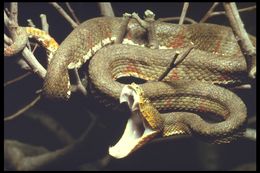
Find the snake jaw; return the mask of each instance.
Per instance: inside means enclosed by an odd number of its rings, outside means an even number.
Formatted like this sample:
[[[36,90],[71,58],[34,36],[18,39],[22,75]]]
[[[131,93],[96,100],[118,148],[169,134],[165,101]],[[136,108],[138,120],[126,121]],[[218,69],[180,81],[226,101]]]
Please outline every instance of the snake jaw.
[[[132,112],[138,110],[139,110],[140,97],[128,84],[127,86],[123,88],[120,96],[120,103],[127,102],[129,107],[130,108]]]
[[[138,114],[139,113],[135,113],[135,114],[131,116],[132,117],[128,119],[125,130],[122,136],[118,142],[113,147],[109,147],[109,154],[113,157],[117,159],[119,159],[123,158],[127,156],[141,147],[153,138],[154,138],[157,133],[158,135],[158,131],[153,130],[147,126],[148,125],[141,120]],[[138,121],[140,120],[143,122]]]
[[[131,109],[132,113],[131,117],[128,120],[123,134],[119,141],[112,147],[109,148],[109,154],[115,158],[119,159],[127,156],[141,147],[156,136],[160,131],[157,129],[152,128],[143,115],[143,114],[140,110],[140,102],[141,100],[139,90],[133,90],[133,88],[131,88],[131,85],[128,85],[123,88],[120,98],[120,103],[125,102],[127,102],[130,109]]]

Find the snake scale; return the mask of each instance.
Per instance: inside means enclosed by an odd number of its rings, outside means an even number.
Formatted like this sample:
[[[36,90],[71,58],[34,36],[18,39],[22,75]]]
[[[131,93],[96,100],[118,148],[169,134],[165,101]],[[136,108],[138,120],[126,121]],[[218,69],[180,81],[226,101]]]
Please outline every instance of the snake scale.
[[[46,32],[37,28],[31,27],[23,27],[19,26],[18,28],[17,26],[16,34],[17,36],[12,39],[14,39],[12,44],[11,45],[4,48],[4,55],[5,57],[9,57],[14,55],[18,53],[23,50],[26,45],[28,41],[28,38],[33,38],[39,42],[47,51],[48,58],[48,62],[49,62],[53,55],[51,54],[56,51],[58,47],[58,43]]]
[[[90,63],[88,68],[89,76],[92,86],[92,93],[98,95],[97,97],[112,106],[118,105],[120,94],[124,85],[116,80],[122,77],[132,76],[150,81],[140,85],[144,92],[145,96],[150,100],[152,104],[161,114],[163,122],[160,128],[163,136],[186,133],[191,134],[210,139],[220,139],[219,142],[229,142],[244,124],[246,120],[247,114],[246,107],[239,97],[230,91],[222,87],[212,84],[217,84],[223,86],[238,85],[244,82],[247,77],[246,63],[231,29],[228,27],[212,24],[198,24],[180,25],[154,21],[156,36],[161,49],[151,49],[141,45],[147,45],[147,39],[146,32],[133,18],[129,22],[123,44],[112,44],[116,39],[120,31],[120,26],[123,20],[122,18],[108,17],[99,17],[87,21],[78,26],[62,43],[54,55],[48,67],[43,89],[44,95],[54,98],[68,99],[71,93],[68,73],[68,69],[79,68],[91,57]],[[163,81],[156,81],[166,68],[177,51],[184,53],[190,45],[192,41],[195,47],[185,59],[184,61],[171,71]],[[211,113],[220,117],[221,121],[214,123],[207,122],[195,113]],[[254,43],[255,45],[255,37],[250,37]],[[129,46],[128,42],[134,44]]]

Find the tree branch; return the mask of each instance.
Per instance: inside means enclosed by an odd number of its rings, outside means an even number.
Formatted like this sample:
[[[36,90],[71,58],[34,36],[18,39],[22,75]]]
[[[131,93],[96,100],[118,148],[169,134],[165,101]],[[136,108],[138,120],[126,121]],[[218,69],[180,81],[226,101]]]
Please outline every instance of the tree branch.
[[[13,114],[4,118],[4,121],[9,121],[15,118],[16,118],[23,113],[33,106],[39,101],[41,97],[39,96],[37,96],[34,100],[19,110]]]
[[[256,116],[252,116],[254,117],[250,117],[247,122],[248,125],[255,124],[256,122]]]
[[[94,115],[90,114],[92,120],[90,124],[82,134],[75,142],[60,149],[54,150],[56,151],[49,152],[45,150],[40,152],[38,151],[40,147],[33,146],[24,148],[29,150],[29,152],[23,148],[8,144],[5,140],[4,153],[4,157],[6,162],[12,167],[17,170],[39,170],[47,167],[52,165],[56,165],[59,162],[64,162],[64,160],[69,159],[72,153],[77,149],[81,148],[83,143],[89,135],[93,129],[96,123],[96,118]],[[27,144],[25,144],[19,143],[24,146],[30,146]],[[36,151],[30,151],[35,148]],[[31,154],[34,153],[33,155]]]
[[[244,134],[244,137],[251,140],[256,141],[256,130],[255,129],[247,128]]]
[[[22,143],[18,141],[13,140],[9,140],[5,139],[4,142],[4,156],[5,166],[8,166],[9,169],[14,169],[19,170],[20,165],[20,162],[23,162],[24,157],[27,155],[32,156],[47,153],[48,151],[46,148],[42,147],[34,146],[27,144]],[[29,164],[28,162],[27,164]]]
[[[256,9],[256,6],[250,6],[252,7],[241,8],[243,9],[238,9],[238,12],[242,12],[251,11]],[[221,15],[225,15],[227,13],[224,11],[219,11],[211,13],[210,17]]]
[[[13,22],[18,24],[18,3],[16,2],[12,2],[10,5],[10,20],[15,21]]]
[[[80,78],[78,73],[78,69],[74,68],[73,69],[69,69],[69,74],[71,81],[72,79],[71,83],[72,87],[72,92],[78,92],[82,94],[84,96],[88,95],[87,94],[87,91],[85,87],[83,85]]]
[[[9,57],[14,55],[23,50],[26,45],[28,41],[28,37],[27,34],[24,29],[19,28],[17,23],[9,19],[4,10],[4,21],[5,25],[8,29],[12,38],[13,42],[9,47],[4,48],[4,55],[5,57]],[[13,16],[12,18],[18,18]],[[17,9],[15,8],[13,7],[13,9]],[[12,12],[11,14],[13,14]]]
[[[251,41],[244,27],[244,25],[242,21],[238,12],[237,7],[235,3],[224,3],[224,7],[226,12],[227,18],[228,18],[233,31],[235,36],[237,39],[241,50],[245,57],[247,64],[248,73],[250,78],[254,79],[256,74],[256,50]]]
[[[47,21],[47,18],[45,14],[40,14],[41,22],[42,26],[42,30],[46,32],[48,35],[49,31],[49,25]]]
[[[242,12],[251,11],[256,9],[256,6],[250,6],[252,7],[241,8],[243,9],[238,9],[238,12]],[[227,13],[224,11],[218,11],[216,12],[212,12],[210,16],[208,17],[212,17],[220,15],[224,15]]]
[[[158,18],[157,21],[164,22],[176,21],[177,19],[179,22],[180,18],[181,17],[166,17],[164,18]],[[191,24],[198,23],[196,21],[190,18],[186,17],[185,16],[184,21],[190,22]]]
[[[30,111],[25,114],[28,117],[33,119],[34,120],[38,121],[50,131],[65,145],[71,144],[76,141],[75,140],[64,128],[64,127],[53,118],[50,116],[41,112],[40,112]]]
[[[181,53],[177,52],[176,53],[172,60],[170,64],[164,72],[158,79],[158,81],[162,81],[168,74],[169,72],[184,60],[188,55],[194,47],[193,46],[191,47],[185,52],[184,53],[179,59],[178,56]]]
[[[32,20],[31,19],[27,19],[28,25],[28,26],[32,27],[36,27]]]
[[[40,78],[44,79],[44,78],[46,74],[46,69],[40,64],[31,51],[30,52],[28,48],[25,48],[22,53],[23,57],[26,62],[30,67],[34,74],[35,72]]]
[[[4,36],[4,42],[8,44],[9,45],[11,45],[13,42],[11,38],[9,38],[5,33]]]
[[[110,2],[98,2],[99,10],[100,8],[101,14],[102,16],[106,16],[115,17],[113,9]]]
[[[79,25],[66,13],[60,5],[57,4],[59,3],[53,2],[48,3],[51,4],[64,18],[70,23],[73,28],[75,28]]]
[[[206,14],[200,21],[199,23],[202,23],[209,19],[211,17],[217,16],[220,15],[224,15],[227,13],[224,11],[219,11],[213,12],[213,11],[219,3],[217,1],[216,4],[215,2]],[[238,9],[238,12],[242,12],[251,11],[256,9],[256,6],[253,6],[249,7]]]
[[[23,79],[33,73],[30,72],[26,72],[26,73],[13,79],[8,81],[4,83],[4,87],[8,86],[9,85],[14,83]]]
[[[244,84],[242,85],[236,86],[232,88],[230,88],[231,90],[242,89],[250,89],[253,87],[249,84]]]
[[[20,67],[20,68],[26,71],[31,71],[31,69],[29,65],[27,64],[23,58],[18,58],[20,59],[16,62]]]
[[[219,4],[220,3],[217,2],[213,3],[213,4],[206,14],[205,14],[204,18],[203,16],[202,18],[199,22],[199,23],[203,23],[204,22],[213,15],[212,14],[212,13],[214,10]]]
[[[131,14],[125,13],[123,15],[123,20],[120,26],[120,28],[118,34],[114,43],[116,44],[120,44],[122,43],[124,38],[127,31],[127,27],[131,16]]]
[[[183,24],[187,11],[187,10],[189,6],[189,2],[184,2],[183,8],[182,11],[179,22],[180,25]]]
[[[153,49],[157,49],[159,48],[159,44],[157,38],[155,28],[155,23],[154,25],[155,19],[155,14],[150,10],[146,10],[144,15],[144,19],[141,19],[137,13],[132,13],[132,18],[136,19],[137,21],[140,25],[142,27],[146,30],[147,35],[148,39],[148,47],[152,48]]]
[[[76,15],[75,14],[74,10],[72,8],[68,2],[65,3],[71,14],[73,18],[79,26],[80,22]]]
[[[30,66],[32,71],[38,75],[39,77],[44,78],[46,73],[46,71],[45,69],[38,61],[34,56],[30,50],[26,47],[25,46],[27,42],[26,40],[24,47],[23,48],[22,54],[26,63]],[[15,26],[19,28],[17,23],[15,23],[8,18],[5,12],[4,13],[4,22],[10,33],[14,36],[13,40],[15,40],[11,46],[15,44],[20,45],[22,43],[18,43],[19,42],[21,42],[21,40],[16,40],[19,39],[16,36],[16,30],[14,30],[12,26]],[[25,30],[23,29],[21,29],[21,32]],[[25,37],[28,39],[28,36]],[[16,41],[19,41],[17,42],[16,44]],[[23,33],[22,35],[24,35]]]

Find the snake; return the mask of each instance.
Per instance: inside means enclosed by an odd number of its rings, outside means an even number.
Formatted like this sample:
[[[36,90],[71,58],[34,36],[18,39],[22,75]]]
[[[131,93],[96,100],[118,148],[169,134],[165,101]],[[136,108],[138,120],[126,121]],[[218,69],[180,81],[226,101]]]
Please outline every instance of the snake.
[[[53,56],[53,53],[57,50],[59,46],[55,39],[50,36],[47,32],[37,28],[33,27],[26,27],[18,26],[15,31],[16,35],[13,39],[13,43],[10,45],[4,48],[4,55],[5,57],[9,57],[13,56],[22,51],[25,47],[28,41],[28,38],[32,38],[36,40],[42,46],[46,49],[47,52],[48,62],[49,63]]]
[[[71,85],[68,73],[69,69],[79,68],[88,61],[89,65],[85,70],[89,72],[90,90],[93,95],[108,107],[117,107],[122,99],[127,102],[133,114],[129,119],[124,134],[117,144],[109,148],[109,154],[116,158],[123,158],[142,146],[159,134],[165,136],[188,134],[223,143],[230,142],[238,136],[246,121],[247,115],[246,106],[238,96],[224,87],[239,85],[247,80],[247,69],[246,62],[231,28],[225,26],[204,23],[184,25],[180,25],[156,21],[154,23],[156,37],[159,45],[159,49],[149,49],[146,30],[140,26],[136,20],[131,19],[128,24],[126,33],[121,44],[113,44],[121,32],[120,28],[124,19],[120,17],[98,17],[83,22],[68,35],[54,54],[48,67],[43,87],[43,93],[46,97],[58,99],[69,99],[71,95]],[[192,45],[196,46],[179,65],[170,71],[163,81],[156,81],[166,69],[171,60],[177,52],[184,53]],[[123,93],[125,85],[118,80],[129,76],[143,79],[147,82],[137,85],[127,85],[128,91]],[[147,100],[147,105],[143,110],[141,99],[132,99],[139,97],[141,92]],[[255,46],[255,37],[249,36],[253,43]],[[216,118],[209,118],[211,114]],[[212,119],[216,121],[213,124]]]

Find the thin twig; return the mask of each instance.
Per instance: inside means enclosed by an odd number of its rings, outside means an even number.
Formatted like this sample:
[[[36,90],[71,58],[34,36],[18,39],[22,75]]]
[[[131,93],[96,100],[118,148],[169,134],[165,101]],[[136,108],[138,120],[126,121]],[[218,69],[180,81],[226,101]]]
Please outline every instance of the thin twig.
[[[28,25],[28,26],[32,27],[36,27],[32,20],[33,19],[27,19]]]
[[[36,27],[32,20],[33,19],[27,19],[28,25],[29,26],[35,28]],[[33,54],[39,46],[40,45],[36,42],[35,44],[34,42],[34,46],[32,50],[31,48],[28,50],[32,51]],[[31,41],[29,45],[33,44],[31,43]],[[42,20],[42,22],[43,22],[43,21]]]
[[[136,19],[137,21],[140,25],[142,27],[146,30],[148,42],[148,47],[153,49],[157,49],[159,48],[159,44],[158,42],[156,33],[155,28],[155,14],[150,10],[146,10],[144,15],[144,19],[141,19],[137,13],[132,13],[132,18]]]
[[[46,70],[45,69],[38,61],[32,53],[27,47],[25,47],[22,52],[24,59],[28,66],[25,65],[24,67],[26,68],[30,67],[32,71],[38,75],[39,77],[44,78],[46,74]],[[11,21],[10,20],[7,16],[5,12],[4,13],[4,22],[6,26],[11,34],[11,35],[15,36],[16,32],[17,31],[14,31],[10,25],[10,24],[15,25],[17,25],[17,22],[16,24]],[[20,61],[23,65],[24,65],[24,62]]]
[[[87,91],[85,87],[83,85],[79,76],[78,71],[75,67],[74,69],[69,70],[70,79],[73,81],[71,81],[72,85],[72,92],[78,92],[84,95],[85,96],[87,95]],[[74,85],[72,84],[75,83]]]
[[[84,143],[83,143],[93,130],[95,125],[97,124],[96,118],[94,115],[90,114],[92,120],[90,124],[77,140],[73,143],[64,147],[65,148],[58,149],[52,152],[45,152],[47,151],[32,156],[28,154],[26,155],[23,150],[15,150],[10,146],[5,145],[4,150],[4,157],[7,162],[14,168],[17,170],[40,170],[49,166],[53,163],[53,164],[57,164],[57,162],[61,162],[65,160],[70,158],[71,154],[77,149],[82,148]],[[91,152],[89,149],[88,151],[84,151],[87,152]]]
[[[100,166],[99,167],[103,168],[107,166],[113,158],[111,157],[113,156],[111,156],[109,154],[105,155],[100,161],[99,159],[99,164]]]
[[[32,50],[31,47],[30,41],[29,42],[28,41],[26,45],[30,51]]]
[[[173,58],[173,59],[170,64],[164,72],[158,79],[158,81],[162,81],[168,74],[169,72],[184,60],[188,55],[194,47],[193,46],[191,47],[179,58],[178,59],[178,55],[181,53],[177,52],[176,53]]]
[[[49,34],[49,25],[47,21],[47,18],[45,14],[41,14],[40,16],[42,25],[42,30],[46,32],[46,34],[50,35]],[[53,57],[51,56],[53,52],[51,54],[48,50],[47,52],[47,62],[49,63],[51,58]],[[35,48],[39,47],[38,46],[38,44],[36,44]]]
[[[15,113],[11,115],[6,117],[5,119],[4,117],[4,121],[9,121],[15,118],[16,118],[23,113],[33,106],[40,100],[41,96],[37,96],[34,100],[25,106],[21,109],[19,110]]]
[[[4,11],[8,14],[6,15],[10,16],[10,12],[8,8],[5,8]]]
[[[178,20],[179,22],[180,18],[181,17],[166,17],[164,18],[158,18],[157,21],[165,22],[169,22]],[[190,22],[191,24],[198,23],[196,21],[190,18],[186,17],[185,16],[184,21]]]
[[[40,78],[44,79],[44,78],[46,74],[46,70],[38,61],[31,51],[30,52],[28,48],[25,48],[22,53],[22,54],[24,58],[24,59],[29,66],[30,66],[32,71],[37,74]]]
[[[254,117],[250,117],[247,122],[248,125],[256,123],[256,116],[252,116]]]
[[[79,77],[78,71],[77,69],[75,73],[77,77],[77,83],[76,87],[77,85],[77,90],[85,96],[87,95],[87,91],[85,87],[83,85]]]
[[[227,13],[224,11],[219,11],[213,12],[213,11],[217,5],[220,3],[217,2],[215,3],[214,3],[210,9],[207,13],[201,20],[199,23],[202,23],[209,19],[211,17],[217,16],[220,15],[224,15]],[[238,9],[238,12],[242,12],[251,11],[256,9],[256,5],[255,5],[253,6],[252,6],[244,8]],[[216,4],[217,4],[216,6],[215,4]]]
[[[236,89],[250,89],[253,87],[249,84],[244,84],[242,85],[236,86],[232,88],[231,89],[231,90]]]
[[[238,12],[242,12],[251,11],[256,9],[256,6],[250,6],[252,7],[241,8],[243,9],[238,9]],[[210,16],[208,17],[211,17],[220,15],[224,15],[227,13],[224,11],[218,11],[216,12],[212,12]]]
[[[4,55],[5,57],[9,57],[14,55],[18,53],[25,48],[28,41],[28,37],[26,32],[24,29],[20,29],[18,26],[18,24],[11,20],[10,20],[5,11],[4,12],[4,23],[8,30],[9,30],[11,37],[13,41],[13,44],[8,47],[4,49]],[[15,9],[14,6],[13,9]],[[12,17],[15,18],[17,17]],[[15,12],[14,14],[16,14]]]
[[[89,163],[90,162],[80,165],[79,167],[79,171],[98,171],[102,170],[101,171],[105,169],[108,165],[114,158],[108,154],[106,154],[106,155],[102,157],[102,158],[97,161]]]
[[[18,3],[16,2],[12,2],[10,5],[10,16],[9,16],[11,21],[13,21],[13,22],[18,24]]]
[[[38,47],[39,45],[37,44],[39,43],[35,44],[32,50],[32,53],[34,53]]]
[[[7,58],[12,57],[17,54],[21,52],[26,46],[28,42],[28,36],[26,32],[23,28],[17,28],[17,30],[13,30],[12,34],[10,35],[14,35],[12,37],[13,42],[14,43],[9,46],[4,48],[4,57]],[[12,30],[11,27],[10,30]]]
[[[64,18],[70,23],[73,28],[75,28],[79,25],[66,13],[60,5],[57,4],[59,3],[53,2],[48,3],[51,4]]]
[[[202,18],[199,22],[199,23],[203,23],[204,22],[209,18],[211,17],[214,10],[219,4],[220,3],[217,2],[213,3],[213,4],[206,14],[205,14],[204,18],[203,16]]]
[[[65,3],[73,18],[79,26],[80,22],[76,15],[75,14],[74,10],[72,8],[68,2]]]
[[[9,38],[5,33],[4,36],[4,42],[8,44],[9,45],[11,45],[13,42],[11,38]]]
[[[101,13],[102,16],[106,16],[115,17],[113,9],[110,2],[98,2],[98,3]]]
[[[136,20],[140,25],[142,27],[147,30],[149,26],[148,22],[144,20],[139,17],[138,13],[134,13],[136,12],[132,13],[131,17],[134,19],[136,19]]]
[[[20,76],[8,81],[4,83],[4,87],[8,86],[9,85],[14,83],[23,79],[33,73],[29,72],[26,72],[26,73]]]
[[[256,130],[255,129],[247,128],[244,134],[244,137],[251,140],[256,141]]]
[[[34,111],[30,111],[26,113],[26,116],[31,118],[34,120],[38,121],[49,130],[54,134],[55,134],[58,139],[65,145],[71,144],[76,141],[75,140],[64,128],[60,123],[55,120],[55,119],[48,115],[43,113],[44,112],[35,112],[35,109]]]
[[[26,71],[30,71],[31,69],[29,65],[28,66],[28,62],[27,64],[23,58],[18,58],[20,59],[16,62],[20,68]]]
[[[28,71],[31,69],[27,63],[26,63],[24,59],[20,58],[19,58],[16,63],[20,66],[21,69]],[[5,35],[6,36],[8,40],[6,40],[6,38],[5,37],[5,41],[8,41],[7,42],[12,44],[13,42],[9,37]],[[29,45],[29,49],[31,49],[30,44]]]
[[[49,31],[49,25],[47,21],[47,18],[45,14],[40,14],[41,22],[42,26],[42,30],[46,32],[48,35]]]
[[[9,38],[5,33],[4,35],[4,42],[8,44],[6,45],[10,45],[14,43],[13,42],[11,38]],[[25,63],[23,59],[23,62],[24,63],[26,64],[26,61]],[[19,61],[22,60],[22,59],[17,60]],[[29,67],[28,64],[27,65],[27,67]],[[28,44],[29,46],[30,46],[30,44]],[[27,69],[29,68],[25,68]],[[30,47],[29,47],[29,48],[30,48]]]
[[[4,158],[5,166],[12,170],[19,170],[20,168],[20,163],[23,162],[24,157],[28,156],[26,155],[33,156],[42,154],[50,152],[45,148],[40,146],[36,146],[28,144],[27,144],[14,140],[5,139],[4,142]]]
[[[21,62],[21,66],[22,64],[28,71],[28,66],[29,66],[31,71],[35,73],[41,78],[43,79],[44,78],[46,74],[46,70],[38,61],[31,51],[26,47],[25,47],[22,52],[23,57],[23,61],[25,61],[26,62]],[[28,19],[27,21],[30,26],[35,26],[31,19]],[[36,46],[34,48],[33,53],[37,47],[38,44],[36,44]],[[9,23],[8,20],[10,19],[7,19],[7,23]]]
[[[172,69],[174,66],[174,64],[179,54],[179,52],[176,52],[170,64],[164,72],[158,79],[158,81],[162,81]]]
[[[256,9],[256,5],[253,6],[244,8],[238,9],[238,12],[242,12],[251,11]]]
[[[242,53],[244,54],[247,64],[248,73],[250,78],[254,79],[256,74],[256,50],[251,41],[249,38],[249,36],[246,31],[243,23],[238,12],[237,7],[235,3],[224,3],[224,7],[226,12],[227,18],[228,18],[233,31],[235,36],[237,39]]]
[[[130,20],[131,14],[125,13],[123,15],[123,19],[120,26],[118,34],[114,43],[116,44],[120,44],[122,43],[124,38],[127,31],[127,27]]]
[[[182,11],[179,22],[180,25],[183,24],[187,11],[187,10],[189,6],[189,2],[184,2]]]
[[[5,25],[8,29],[10,33],[12,40],[14,40],[17,36],[16,32],[18,24],[16,21],[17,21],[18,17],[18,3],[14,3],[14,2],[10,4],[9,18],[6,14],[4,10],[4,23]]]

